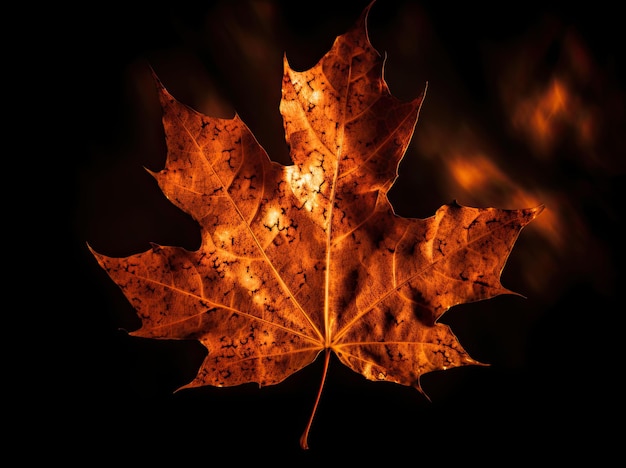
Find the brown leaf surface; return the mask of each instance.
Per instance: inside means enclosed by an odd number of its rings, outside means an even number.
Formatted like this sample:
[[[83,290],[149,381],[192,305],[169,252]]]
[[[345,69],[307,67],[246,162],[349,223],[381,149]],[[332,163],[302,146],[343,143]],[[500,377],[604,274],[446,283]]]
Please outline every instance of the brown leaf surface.
[[[383,78],[383,61],[368,39],[366,22],[369,6],[352,29],[337,38],[330,51],[311,69],[301,72],[291,69],[285,58],[280,108],[293,165],[284,166],[272,161],[240,118],[222,119],[205,116],[178,102],[157,80],[168,152],[165,169],[153,174],[167,199],[194,218],[201,227],[201,247],[195,252],[178,247],[154,245],[148,251],[124,258],[113,258],[91,251],[137,311],[143,325],[131,335],[159,339],[197,339],[209,350],[194,380],[181,387],[230,386],[253,382],[261,386],[277,384],[315,360],[321,351],[334,352],[343,364],[373,381],[390,381],[420,389],[420,377],[425,373],[478,363],[467,354],[449,327],[436,321],[452,306],[512,293],[500,284],[500,274],[522,228],[538,215],[543,207],[515,210],[444,205],[426,220],[397,217],[387,197],[413,133],[424,95],[405,103],[392,96]]]

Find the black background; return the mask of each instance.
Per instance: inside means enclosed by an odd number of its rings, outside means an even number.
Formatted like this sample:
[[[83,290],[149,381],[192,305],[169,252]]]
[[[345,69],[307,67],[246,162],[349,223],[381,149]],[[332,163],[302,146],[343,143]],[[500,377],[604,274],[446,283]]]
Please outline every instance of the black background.
[[[41,346],[28,369],[50,368],[50,373],[29,372],[32,396],[43,408],[29,422],[25,434],[35,433],[50,444],[47,459],[120,462],[246,466],[258,465],[291,466],[384,461],[386,465],[462,462],[509,465],[513,462],[591,460],[595,466],[619,448],[618,431],[611,428],[622,412],[620,373],[623,365],[618,324],[624,307],[618,299],[621,190],[624,173],[624,95],[621,87],[619,13],[608,1],[575,7],[543,2],[461,3],[378,0],[369,15],[369,33],[373,46],[387,55],[385,77],[393,94],[405,100],[418,96],[428,81],[428,92],[411,146],[401,165],[399,179],[389,195],[398,215],[426,217],[452,198],[465,205],[517,208],[545,203],[548,210],[522,232],[502,276],[503,285],[527,297],[505,296],[452,308],[444,317],[471,355],[491,367],[472,367],[425,375],[422,384],[431,401],[409,387],[367,381],[333,360],[310,437],[310,451],[301,451],[297,442],[310,414],[321,376],[321,358],[278,386],[175,390],[192,379],[205,353],[198,343],[141,340],[125,333],[140,326],[131,306],[87,251],[87,243],[104,255],[125,256],[148,249],[149,242],[198,248],[199,234],[193,221],[168,202],[144,167],[157,172],[165,162],[165,149],[151,66],[175,98],[208,115],[230,118],[236,110],[274,160],[289,163],[279,110],[283,52],[297,70],[311,67],[353,23],[368,2],[180,1],[168,5],[104,3],[60,11],[60,18],[48,24],[50,44],[41,39],[50,61],[41,72],[48,84],[39,104],[57,131],[54,155],[44,163],[60,173],[43,204],[69,210],[68,229],[55,229],[62,235],[50,275],[56,308],[40,305],[52,326],[62,326],[52,345]],[[568,77],[573,106],[553,129],[554,144],[540,149],[512,121],[512,102],[547,86],[555,75]],[[465,188],[448,175],[449,160],[480,151],[507,176],[495,183]],[[594,124],[590,137],[581,144],[581,119]],[[580,60],[571,65],[572,37]]]

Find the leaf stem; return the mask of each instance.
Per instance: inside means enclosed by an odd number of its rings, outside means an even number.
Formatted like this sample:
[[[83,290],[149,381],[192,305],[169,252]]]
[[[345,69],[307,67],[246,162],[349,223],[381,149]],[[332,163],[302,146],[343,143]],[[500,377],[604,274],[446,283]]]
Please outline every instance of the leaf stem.
[[[330,359],[331,352],[330,348],[326,348],[322,378],[313,409],[311,415],[304,431],[300,439],[300,445],[302,449],[306,450],[309,448],[308,443],[308,437],[312,424],[315,415],[318,407],[324,385],[326,380]]]

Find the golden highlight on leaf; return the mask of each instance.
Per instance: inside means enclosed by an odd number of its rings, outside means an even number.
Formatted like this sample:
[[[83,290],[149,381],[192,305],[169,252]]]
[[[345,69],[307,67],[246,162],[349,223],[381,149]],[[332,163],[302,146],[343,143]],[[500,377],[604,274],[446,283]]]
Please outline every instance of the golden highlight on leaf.
[[[309,71],[293,71],[285,58],[280,109],[293,164],[287,167],[271,161],[241,118],[223,119],[204,116],[174,99],[156,78],[168,151],[164,169],[153,174],[166,198],[197,221],[201,229],[201,247],[196,251],[157,245],[144,252],[120,259],[91,252],[128,298],[141,319],[141,328],[130,334],[145,338],[199,340],[209,351],[195,378],[181,388],[237,385],[254,382],[262,386],[277,384],[312,362],[325,351],[324,381],[331,351],[344,364],[369,380],[394,382],[421,390],[420,377],[429,372],[480,363],[470,357],[448,326],[437,321],[451,306],[512,293],[500,284],[500,274],[521,229],[537,216],[542,208],[511,210],[444,205],[429,219],[412,219],[396,216],[387,197],[412,136],[424,95],[405,103],[392,96],[383,78],[383,61],[368,39],[366,23],[369,6],[352,29],[337,38],[329,52]],[[319,397],[300,443],[304,449]]]

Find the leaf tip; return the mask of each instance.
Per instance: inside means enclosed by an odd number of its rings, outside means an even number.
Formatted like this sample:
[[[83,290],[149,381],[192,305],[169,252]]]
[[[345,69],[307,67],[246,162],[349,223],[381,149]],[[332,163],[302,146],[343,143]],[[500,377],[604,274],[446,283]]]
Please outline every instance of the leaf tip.
[[[376,0],[371,0],[369,4],[366,7],[363,14],[365,15],[363,16],[367,16],[367,15],[373,6],[376,2]]]
[[[143,169],[147,171],[152,177],[156,178],[157,176],[157,172],[150,169],[144,166],[143,165]]]
[[[507,289],[506,294],[513,295],[514,295],[523,299],[527,299],[527,296],[524,295],[520,293],[514,291],[508,290]]]
[[[153,67],[149,65],[150,71],[153,78],[158,89],[163,89],[164,91],[165,87],[160,79],[157,74]]]
[[[100,265],[103,266],[102,262],[103,258],[103,255],[97,252],[89,243],[90,242],[86,242],[86,246],[89,251]]]
[[[541,204],[537,206],[528,210],[532,215],[532,219],[534,219],[542,213],[546,208],[545,204]]]

